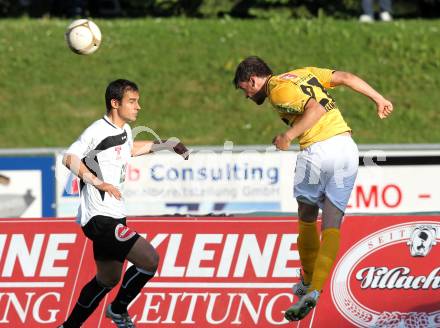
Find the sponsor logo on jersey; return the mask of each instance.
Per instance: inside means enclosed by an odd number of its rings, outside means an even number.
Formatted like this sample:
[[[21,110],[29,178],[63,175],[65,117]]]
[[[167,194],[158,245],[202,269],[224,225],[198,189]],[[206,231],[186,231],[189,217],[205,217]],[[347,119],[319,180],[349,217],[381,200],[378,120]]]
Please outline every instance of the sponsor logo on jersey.
[[[301,114],[301,111],[293,107],[289,104],[277,104],[276,107],[279,113],[296,114]]]
[[[396,225],[377,231],[361,240],[345,253],[335,268],[331,283],[332,298],[337,309],[343,316],[357,327],[427,327],[440,327],[440,316],[439,305],[429,301],[435,298],[440,290],[440,266],[437,259],[440,258],[440,248],[434,247],[440,239],[440,223],[416,221]]]
[[[121,159],[121,151],[122,147],[119,145],[114,147],[116,154],[116,159]]]
[[[115,235],[116,239],[122,242],[126,241],[130,239],[137,234],[136,233],[136,232],[132,230],[128,227],[122,224],[118,224],[115,228]]]
[[[292,73],[288,73],[281,75],[281,77],[280,78],[285,80],[289,80],[297,78],[297,75],[291,74]]]

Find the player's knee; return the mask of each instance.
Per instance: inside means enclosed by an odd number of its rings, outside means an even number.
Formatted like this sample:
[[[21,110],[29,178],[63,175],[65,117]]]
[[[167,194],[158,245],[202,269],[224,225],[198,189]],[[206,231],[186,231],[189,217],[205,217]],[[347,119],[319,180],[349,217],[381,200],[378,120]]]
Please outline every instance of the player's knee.
[[[335,215],[335,216],[330,218],[326,217],[323,217],[321,229],[323,230],[327,229],[332,228],[340,229],[343,217],[342,215]]]
[[[98,280],[101,285],[107,288],[112,288],[116,286],[119,282],[120,280],[120,276],[109,276],[107,277],[99,277],[99,279]]]
[[[334,228],[339,229],[341,225],[344,216],[344,212],[337,207],[327,199],[326,200],[324,206],[324,208],[322,214],[322,230],[330,228]]]
[[[298,202],[298,215],[301,220],[308,222],[312,222],[316,220],[319,212],[319,208],[316,206],[308,204],[302,202]]]
[[[155,249],[153,249],[148,252],[143,260],[139,261],[136,265],[139,269],[152,273],[156,272],[159,264],[159,255]]]
[[[149,267],[150,265],[149,271],[155,272],[157,270],[159,263],[160,258],[158,253],[155,249],[151,254],[150,259]]]

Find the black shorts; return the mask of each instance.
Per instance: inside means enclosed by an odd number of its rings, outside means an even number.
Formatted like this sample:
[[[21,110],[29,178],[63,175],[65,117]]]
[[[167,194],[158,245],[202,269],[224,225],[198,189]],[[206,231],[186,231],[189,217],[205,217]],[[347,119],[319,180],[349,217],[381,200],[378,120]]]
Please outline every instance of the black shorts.
[[[136,241],[140,236],[138,233],[126,226],[126,218],[118,219],[99,215],[91,218],[82,229],[84,233],[93,243],[94,260],[105,261],[116,260],[120,262],[123,262]]]

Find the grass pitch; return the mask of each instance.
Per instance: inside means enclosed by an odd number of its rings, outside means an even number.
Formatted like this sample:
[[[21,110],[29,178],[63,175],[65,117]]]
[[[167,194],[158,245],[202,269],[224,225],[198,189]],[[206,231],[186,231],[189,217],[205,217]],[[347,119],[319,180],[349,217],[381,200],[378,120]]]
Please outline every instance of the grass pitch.
[[[440,85],[440,21],[398,21],[387,24],[360,24],[356,21],[338,21],[330,19],[308,20],[295,20],[278,18],[269,20],[229,20],[148,19],[134,20],[96,20],[103,34],[101,49],[91,56],[79,56],[70,52],[65,43],[63,34],[69,22],[62,20],[35,20],[25,19],[0,21],[0,98],[2,106],[0,117],[0,148],[33,147],[64,147],[69,145],[86,126],[105,112],[104,91],[109,81],[118,78],[126,78],[136,81],[141,89],[141,104],[143,108],[135,125],[149,126],[163,138],[177,136],[190,145],[221,145],[227,139],[237,144],[269,144],[276,133],[286,128],[268,104],[259,108],[244,99],[242,93],[234,89],[231,82],[238,61],[249,55],[258,55],[265,59],[277,73],[303,66],[318,66],[351,71],[364,78],[394,103],[396,111],[389,120],[381,121],[375,117],[375,107],[368,99],[341,87],[331,91],[353,131],[355,140],[360,143],[440,143],[439,121]]]

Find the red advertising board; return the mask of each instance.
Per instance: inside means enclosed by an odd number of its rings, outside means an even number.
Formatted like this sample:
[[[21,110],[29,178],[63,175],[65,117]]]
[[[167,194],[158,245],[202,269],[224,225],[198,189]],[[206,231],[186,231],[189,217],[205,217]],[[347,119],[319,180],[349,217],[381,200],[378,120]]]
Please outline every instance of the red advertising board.
[[[440,244],[440,216],[397,216],[385,217],[377,216],[375,217],[350,217],[343,223],[341,249],[339,258],[319,303],[309,320],[313,320],[312,327],[336,327],[421,328],[440,327]]]
[[[148,238],[160,253],[161,259],[157,275],[145,288],[129,309],[138,327],[273,327],[286,324],[282,312],[292,303],[291,285],[298,280],[297,223],[295,219],[275,217],[254,218],[146,218],[129,220],[129,225]],[[288,326],[295,327],[440,327],[440,246],[436,245],[440,239],[440,216],[347,217],[343,225],[340,256],[316,309],[303,321]],[[83,285],[95,275],[91,244],[71,219],[27,220],[0,220],[0,327],[53,327],[62,322],[71,310]],[[114,327],[104,316],[104,309],[118,291],[114,289],[83,327]]]

